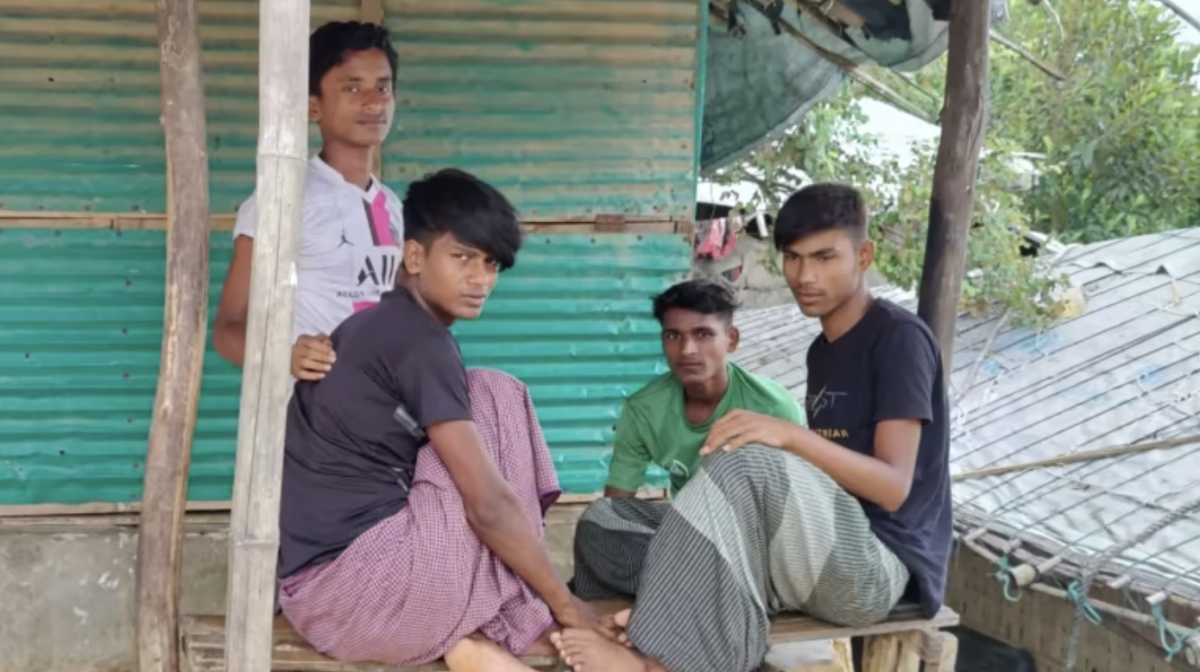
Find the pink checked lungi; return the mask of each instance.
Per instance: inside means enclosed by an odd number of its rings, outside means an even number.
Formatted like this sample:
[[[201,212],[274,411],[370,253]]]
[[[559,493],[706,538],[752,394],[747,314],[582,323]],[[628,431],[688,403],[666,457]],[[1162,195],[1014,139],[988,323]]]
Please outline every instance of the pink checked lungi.
[[[346,662],[379,662],[409,667],[439,659],[455,644],[476,631],[515,655],[523,653],[555,622],[546,604],[478,539],[467,523],[461,494],[431,445],[420,450],[408,501],[401,511],[362,534],[337,558],[281,582],[281,609],[297,631],[319,651]],[[472,415],[490,457],[523,502],[530,525],[543,537],[545,512],[560,494],[556,473],[526,386],[506,373],[487,369],[470,369],[468,379]]]

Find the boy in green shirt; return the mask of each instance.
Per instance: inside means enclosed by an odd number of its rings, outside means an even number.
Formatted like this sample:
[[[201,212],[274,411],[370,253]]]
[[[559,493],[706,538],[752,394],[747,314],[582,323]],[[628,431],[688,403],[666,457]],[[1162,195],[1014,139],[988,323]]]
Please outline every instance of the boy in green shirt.
[[[637,581],[649,542],[671,503],[635,499],[636,492],[644,483],[647,468],[653,463],[670,473],[672,499],[699,469],[701,448],[718,418],[737,408],[802,424],[805,415],[796,399],[776,382],[748,372],[727,360],[737,346],[740,334],[732,322],[736,303],[729,290],[713,282],[693,279],[673,286],[654,299],[653,312],[662,327],[663,351],[671,371],[652,381],[626,400],[617,424],[612,461],[604,498],[590,505],[579,521],[575,539],[575,594],[586,600],[632,600],[637,593]]]

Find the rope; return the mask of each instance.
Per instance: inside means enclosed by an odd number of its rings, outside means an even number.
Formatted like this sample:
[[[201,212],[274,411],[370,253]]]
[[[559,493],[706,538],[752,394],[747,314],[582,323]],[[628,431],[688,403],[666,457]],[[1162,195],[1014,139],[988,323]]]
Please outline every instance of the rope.
[[[1022,596],[1019,586],[1015,595],[1012,591],[1013,577],[1011,573],[1011,566],[1007,556],[1001,556],[994,563],[997,569],[995,576],[1001,582],[1004,597],[1006,601],[1014,603],[1020,601]]]
[[[1143,543],[1164,529],[1183,519],[1200,507],[1200,499],[1196,499],[1162,516],[1141,533],[1121,543],[1112,545],[1108,549],[1091,560],[1084,569],[1079,581],[1074,581],[1068,591],[1076,606],[1064,664],[1064,672],[1073,672],[1080,638],[1085,620],[1099,625],[1099,616],[1088,602],[1088,595],[1095,577],[1099,570],[1128,549]],[[1166,628],[1164,619],[1160,617],[1155,620],[1159,623],[1160,640],[1165,642],[1165,638],[1161,633]],[[1181,641],[1172,642],[1178,648],[1182,648],[1189,635],[1180,636]],[[1168,660],[1175,654],[1168,648]]]
[[[1158,632],[1160,644],[1166,652],[1166,660],[1169,664],[1192,637],[1200,631],[1200,627],[1194,628],[1182,634],[1178,634],[1171,629],[1163,613],[1162,604],[1157,604],[1152,609],[1152,615],[1155,620]]]
[[[1072,581],[1066,589],[1067,594],[1071,602],[1075,604],[1077,610],[1082,610],[1083,614],[1087,621],[1095,625],[1102,625],[1102,620],[1098,612],[1088,601],[1079,581]]]

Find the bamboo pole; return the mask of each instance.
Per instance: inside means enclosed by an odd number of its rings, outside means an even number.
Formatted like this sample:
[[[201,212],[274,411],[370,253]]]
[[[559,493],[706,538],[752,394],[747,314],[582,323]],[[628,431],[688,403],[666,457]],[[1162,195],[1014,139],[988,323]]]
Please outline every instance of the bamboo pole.
[[[258,216],[253,258],[230,533],[230,574],[228,587],[226,629],[227,672],[262,672],[271,669],[272,635],[280,492],[286,408],[290,393],[289,362],[292,337],[296,261],[307,147],[307,86],[308,40],[311,8],[308,0],[260,0],[259,131],[256,189]]]
[[[954,347],[955,325],[965,266],[978,162],[984,130],[987,102],[990,7],[988,3],[977,0],[951,0],[947,71],[939,148],[934,171],[926,249],[919,294],[919,315],[930,327],[939,342],[945,370],[949,374]]]
[[[138,664],[141,672],[178,672],[178,630],[183,528],[189,470],[206,339],[209,272],[209,205],[205,97],[202,83],[196,0],[158,0],[156,7],[161,79],[161,120],[164,130],[167,172],[166,280],[160,369],[146,458],[137,561]]]

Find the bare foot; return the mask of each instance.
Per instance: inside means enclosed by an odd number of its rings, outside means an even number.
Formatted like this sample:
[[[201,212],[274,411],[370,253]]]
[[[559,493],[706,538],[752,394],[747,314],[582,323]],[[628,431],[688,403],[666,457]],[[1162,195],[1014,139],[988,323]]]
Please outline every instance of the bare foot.
[[[472,637],[460,641],[445,655],[444,660],[451,672],[535,672],[527,666],[492,642],[481,638]]]
[[[619,630],[617,641],[627,647],[632,648],[632,644],[628,637],[627,631],[631,613],[631,609],[624,609],[612,616],[614,626]]]
[[[564,661],[577,672],[644,672],[658,667],[649,665],[649,661],[631,649],[621,645],[592,630],[568,629],[551,636]]]
[[[551,635],[554,630],[547,630],[534,642],[524,654],[527,656],[548,656],[552,657],[558,655],[558,651],[551,640]]]

